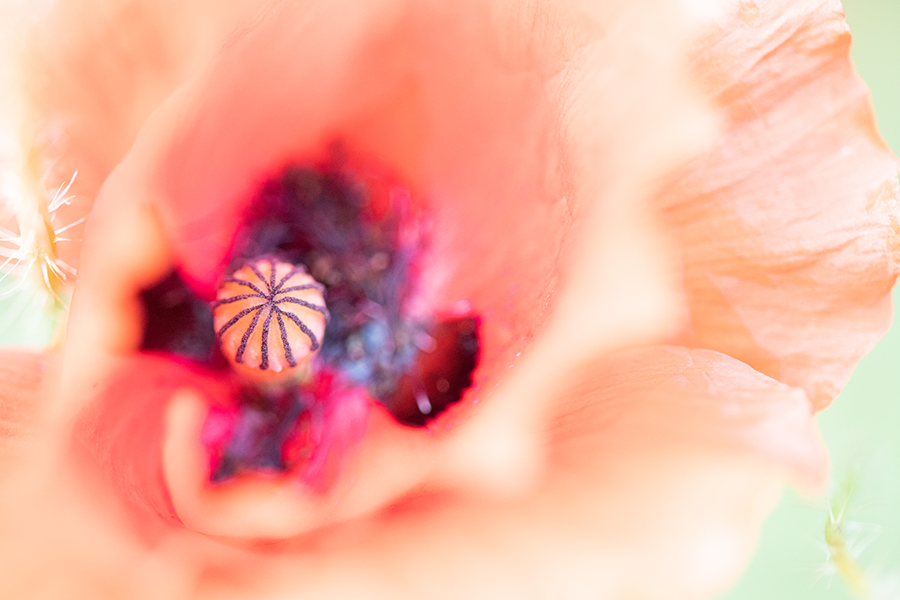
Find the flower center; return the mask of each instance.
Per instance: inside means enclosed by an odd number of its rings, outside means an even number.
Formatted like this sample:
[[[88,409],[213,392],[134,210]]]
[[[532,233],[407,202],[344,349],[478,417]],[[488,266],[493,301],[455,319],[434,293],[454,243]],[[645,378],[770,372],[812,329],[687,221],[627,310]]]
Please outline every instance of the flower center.
[[[246,470],[306,470],[306,474],[334,460],[325,457],[333,440],[350,438],[365,427],[347,420],[364,419],[367,409],[357,410],[362,398],[381,403],[402,423],[422,427],[458,400],[472,384],[472,373],[478,364],[480,318],[473,314],[444,316],[411,309],[428,233],[424,210],[404,187],[376,169],[350,169],[340,159],[321,166],[290,167],[261,186],[235,236],[230,262],[211,305],[199,300],[175,273],[141,295],[148,315],[142,349],[167,352],[194,360],[236,381],[237,396],[229,408],[212,411],[203,439],[214,458],[213,480],[221,480]]]

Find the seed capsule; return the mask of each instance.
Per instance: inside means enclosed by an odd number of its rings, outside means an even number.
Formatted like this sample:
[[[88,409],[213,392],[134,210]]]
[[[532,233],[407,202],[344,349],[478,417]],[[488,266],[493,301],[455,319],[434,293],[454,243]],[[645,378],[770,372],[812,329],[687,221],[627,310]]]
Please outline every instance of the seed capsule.
[[[225,279],[218,289],[217,299],[213,305],[214,325],[217,338],[223,353],[239,373],[257,381],[274,382],[291,379],[303,372],[303,368],[320,348],[329,315],[323,297],[324,287],[310,276],[303,265],[297,265],[271,258],[263,258],[249,262]]]

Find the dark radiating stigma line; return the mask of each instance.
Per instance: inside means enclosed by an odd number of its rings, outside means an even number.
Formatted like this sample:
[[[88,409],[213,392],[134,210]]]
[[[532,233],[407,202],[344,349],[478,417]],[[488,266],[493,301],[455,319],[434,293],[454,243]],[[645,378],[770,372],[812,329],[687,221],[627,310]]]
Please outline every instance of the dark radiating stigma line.
[[[316,283],[310,283],[301,285],[294,286],[278,290],[277,293],[286,293],[294,291],[300,291],[310,289],[315,289],[321,292],[325,290],[325,288],[322,284]]]
[[[270,303],[266,302],[261,304],[243,309],[233,317],[221,328],[217,334],[220,342],[223,334],[227,330],[232,326],[237,323],[240,319],[254,311],[258,310]]]
[[[283,347],[285,351],[285,357],[288,363],[292,367],[297,366],[297,362],[293,355],[291,346],[287,338],[287,332],[282,315],[282,311],[276,307],[276,315],[278,322]],[[312,352],[316,350],[317,341],[313,339],[313,343],[311,347]]]
[[[218,300],[213,304],[213,308],[216,308],[222,305],[232,303],[243,300],[247,299],[256,298],[261,298],[268,301],[268,297],[257,294],[242,294],[240,295],[234,296]]]
[[[327,308],[323,306],[311,303],[296,297],[288,296],[274,301],[274,304],[288,303],[300,305],[323,314],[327,318],[329,315]]]
[[[274,311],[270,309],[265,320],[263,325],[261,347],[262,360],[259,367],[262,371],[268,369],[268,342],[270,325]]]
[[[275,263],[271,260],[269,261],[270,269],[270,276],[269,280],[268,289],[274,297],[275,291],[275,282],[276,272]]]
[[[267,287],[265,294],[267,297],[271,292],[271,288],[268,284],[267,280],[253,263],[247,263],[247,265],[251,270],[257,277],[261,283]],[[272,265],[270,261],[270,268]]]
[[[227,277],[224,281],[224,283],[234,283],[248,287],[252,289],[259,296],[264,298],[269,295],[254,284],[248,281],[234,277],[231,277]]]
[[[311,351],[315,351],[319,349],[319,342],[315,335],[301,319],[291,312],[281,310],[278,306],[274,307],[279,314],[289,318],[307,335],[312,343],[310,347]]]
[[[306,273],[306,268],[302,265],[295,265],[279,282],[275,288],[274,291],[276,294],[285,290],[281,290],[282,286],[295,275],[299,273]],[[320,290],[325,288],[320,284],[315,284]],[[311,283],[306,285],[312,285]]]
[[[247,328],[242,337],[242,340],[235,358],[235,361],[241,365],[243,362],[243,356],[250,338],[257,325],[263,309],[261,307],[266,305],[259,305],[248,328]]]

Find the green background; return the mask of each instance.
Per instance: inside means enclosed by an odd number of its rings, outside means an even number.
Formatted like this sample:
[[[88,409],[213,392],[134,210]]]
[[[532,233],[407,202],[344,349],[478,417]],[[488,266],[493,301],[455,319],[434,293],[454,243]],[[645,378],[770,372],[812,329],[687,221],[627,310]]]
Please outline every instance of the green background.
[[[832,454],[834,480],[840,484],[852,484],[853,492],[843,519],[848,545],[872,586],[872,598],[900,599],[900,418],[900,327],[895,327],[860,363],[851,381],[833,406],[818,416],[822,434]],[[828,499],[804,500],[788,489],[778,507],[765,523],[756,557],[737,586],[717,600],[846,600],[855,598],[839,575],[829,568],[823,530],[828,517]],[[870,87],[882,134],[895,151],[900,150],[900,0],[850,0],[843,3],[854,39],[853,59],[860,74]],[[20,293],[0,298],[0,343],[49,341],[49,321],[38,312],[27,310]],[[0,292],[11,284],[8,280],[0,283]]]
[[[817,420],[831,453],[834,484],[854,487],[843,520],[848,545],[871,587],[871,598],[900,599],[900,327],[895,326],[873,351],[861,361],[850,383],[831,407],[820,414]],[[718,600],[847,600],[857,598],[829,565],[823,531],[828,517],[828,499],[804,500],[788,489],[778,507],[764,525],[757,554],[738,585]],[[881,132],[895,152],[900,151],[900,0],[845,0],[844,6],[853,39],[852,56],[858,72],[871,90]],[[895,292],[895,309],[900,307]]]

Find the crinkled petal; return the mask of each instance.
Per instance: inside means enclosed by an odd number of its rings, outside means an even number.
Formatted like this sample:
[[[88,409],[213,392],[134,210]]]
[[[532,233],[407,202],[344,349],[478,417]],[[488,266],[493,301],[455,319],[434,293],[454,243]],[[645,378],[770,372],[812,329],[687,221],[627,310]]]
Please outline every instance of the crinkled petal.
[[[825,407],[846,383],[858,359],[868,352],[890,325],[890,292],[897,273],[900,248],[897,161],[877,132],[867,90],[849,62],[850,37],[838,1],[810,0],[802,2],[736,3],[705,41],[695,61],[707,89],[727,115],[727,128],[712,153],[694,162],[659,200],[669,226],[681,246],[692,325],[687,344],[722,351],[785,383],[804,388],[817,408]]]

